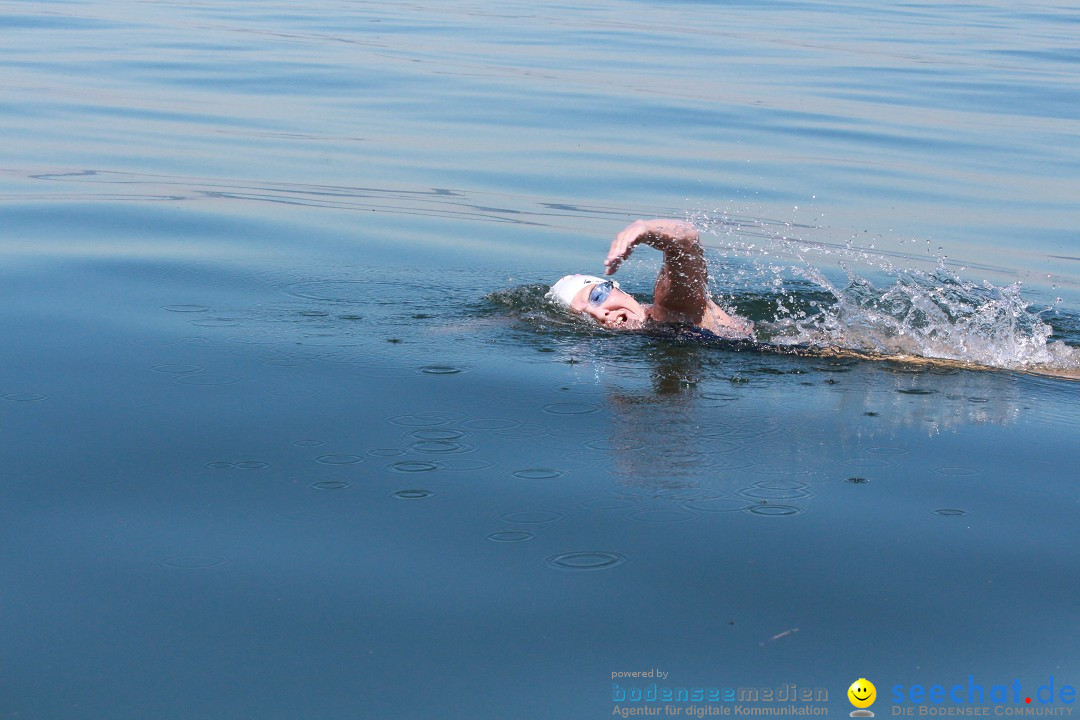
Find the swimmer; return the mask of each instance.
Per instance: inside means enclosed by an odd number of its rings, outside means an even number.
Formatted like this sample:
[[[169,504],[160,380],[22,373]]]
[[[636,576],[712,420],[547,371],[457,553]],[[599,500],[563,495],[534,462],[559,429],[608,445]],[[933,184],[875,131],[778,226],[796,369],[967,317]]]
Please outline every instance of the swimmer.
[[[697,230],[688,223],[672,219],[637,220],[620,232],[612,243],[605,264],[605,275],[613,275],[639,244],[646,244],[664,253],[664,260],[655,285],[653,305],[644,305],[620,288],[619,282],[594,276],[578,274],[563,277],[549,289],[547,298],[610,329],[637,330],[660,326],[691,326],[724,338],[749,338],[753,332],[753,325],[749,320],[728,314],[711,299],[708,288],[707,265]]]

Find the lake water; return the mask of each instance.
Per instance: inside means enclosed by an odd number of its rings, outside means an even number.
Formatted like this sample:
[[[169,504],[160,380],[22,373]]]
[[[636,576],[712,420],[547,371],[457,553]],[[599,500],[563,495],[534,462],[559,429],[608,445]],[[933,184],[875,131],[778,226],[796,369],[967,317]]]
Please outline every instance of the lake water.
[[[1080,12],[1071,3],[667,2],[513,3],[8,1],[0,9],[0,332],[0,529],[0,718],[603,718],[628,707],[699,713],[808,707],[839,717],[853,710],[846,689],[859,677],[877,684],[876,714],[919,713],[911,686],[1008,686],[1007,710],[1072,708],[1061,689],[1080,685],[1080,499],[1076,442],[1080,425],[1080,122]],[[756,344],[729,345],[601,331],[561,315],[542,300],[545,286],[566,272],[599,272],[610,238],[635,217],[688,217],[702,228],[716,297],[758,323]],[[657,687],[822,689],[813,703],[633,700]],[[618,274],[624,287],[647,298],[660,261],[644,248]],[[665,678],[612,676],[660,669]]]

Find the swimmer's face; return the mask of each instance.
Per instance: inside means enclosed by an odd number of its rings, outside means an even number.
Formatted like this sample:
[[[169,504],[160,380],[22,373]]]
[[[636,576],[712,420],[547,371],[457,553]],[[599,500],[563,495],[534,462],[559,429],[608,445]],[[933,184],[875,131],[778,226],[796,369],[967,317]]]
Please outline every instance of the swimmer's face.
[[[584,286],[575,296],[570,305],[572,310],[590,316],[605,327],[616,329],[636,329],[642,327],[646,318],[645,308],[627,293],[606,283],[601,285],[595,283]]]

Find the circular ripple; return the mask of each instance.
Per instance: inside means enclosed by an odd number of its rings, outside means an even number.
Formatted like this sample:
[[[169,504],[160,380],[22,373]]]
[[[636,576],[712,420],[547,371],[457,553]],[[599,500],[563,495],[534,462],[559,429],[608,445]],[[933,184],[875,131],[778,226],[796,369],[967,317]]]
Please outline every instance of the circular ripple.
[[[758,515],[776,517],[802,514],[805,510],[799,507],[793,506],[773,504],[762,504],[758,503],[747,508],[748,512]]]
[[[424,499],[432,496],[435,494],[433,491],[421,489],[412,489],[410,490],[403,490],[392,493],[392,496],[404,500],[415,500]]]
[[[306,397],[311,397],[317,394],[315,390],[303,388],[280,388],[276,389],[267,390],[267,394],[276,397],[289,397],[293,398]]]
[[[411,473],[431,471],[440,468],[439,464],[433,462],[419,461],[403,461],[391,464],[388,468],[396,472]]]
[[[909,449],[900,447],[873,447],[875,448],[870,448],[865,452],[878,455],[899,455],[908,454],[911,452]]]
[[[464,369],[459,367],[444,365],[430,365],[421,367],[418,371],[422,374],[433,375],[451,375],[463,373]]]
[[[440,461],[441,469],[449,471],[476,471],[489,469],[495,466],[495,463],[487,460],[460,458],[447,458]]]
[[[635,506],[634,502],[629,500],[613,498],[612,499],[602,498],[597,498],[584,501],[579,506],[589,510],[617,510],[630,508]]]
[[[892,461],[876,458],[850,458],[842,461],[846,465],[858,468],[883,468],[892,465]]]
[[[936,391],[927,389],[915,388],[909,389],[899,389],[898,392],[902,394],[913,395],[926,395],[935,394]]]
[[[487,418],[482,418],[465,421],[461,423],[462,426],[470,429],[483,430],[504,430],[517,427],[522,424],[518,421],[509,419]]]
[[[214,461],[206,464],[207,467],[214,469],[219,469],[223,470],[230,469],[234,469],[235,467],[234,463],[226,461]]]
[[[512,472],[513,476],[523,479],[532,480],[552,479],[553,478],[562,477],[565,473],[559,470],[550,468],[529,468]]]
[[[745,510],[751,505],[747,501],[734,498],[722,497],[718,498],[686,501],[681,505],[689,510],[695,511],[714,512],[729,512]]]
[[[194,320],[190,321],[192,325],[203,327],[235,327],[241,324],[239,320],[232,318],[226,318],[220,317],[214,318],[209,318]]]
[[[800,465],[793,463],[763,463],[753,465],[754,472],[772,475],[795,476],[803,476],[813,474],[813,469],[807,465]]]
[[[291,443],[293,446],[305,448],[319,447],[325,445],[325,441],[315,440],[296,440]]]
[[[566,514],[554,511],[541,510],[537,511],[520,511],[507,513],[500,515],[498,519],[504,522],[516,524],[548,524],[560,521],[566,518]]]
[[[525,439],[543,434],[547,431],[547,428],[537,425],[523,425],[512,428],[497,430],[492,433],[496,436],[505,439]]]
[[[264,461],[250,460],[248,461],[241,461],[233,463],[233,467],[240,469],[260,469],[269,467],[270,463]]]
[[[315,461],[323,464],[336,465],[345,465],[358,463],[363,461],[362,457],[349,454],[330,454],[317,457]]]
[[[740,399],[742,397],[736,394],[708,391],[700,394],[701,399],[723,402],[727,402]]]
[[[391,457],[404,455],[405,451],[400,449],[392,448],[380,448],[378,449],[370,450],[368,454],[378,457]]]
[[[530,540],[535,537],[532,533],[521,531],[507,531],[505,532],[498,532],[490,534],[486,538],[492,541],[503,543],[520,542]]]
[[[942,467],[933,469],[935,473],[948,476],[971,476],[980,474],[980,471],[976,469],[963,467]]]
[[[593,413],[599,411],[600,407],[596,405],[588,403],[569,402],[563,403],[554,403],[543,406],[543,411],[549,413],[559,415],[577,415]]]
[[[37,402],[47,399],[47,395],[36,393],[9,393],[2,396],[5,400],[16,402]]]
[[[344,481],[320,481],[312,484],[311,487],[321,490],[336,490],[348,488],[350,484]]]
[[[450,441],[438,440],[423,440],[411,443],[410,448],[418,452],[440,454],[456,454],[467,453],[473,451],[474,447],[469,445]]]
[[[943,508],[932,511],[936,514],[942,516],[959,516],[966,515],[967,511],[961,509],[949,508]]]
[[[159,564],[169,567],[185,569],[200,569],[216,567],[226,564],[229,561],[225,558],[212,556],[173,556],[164,558],[158,560]]]
[[[410,435],[418,440],[435,441],[447,441],[459,439],[465,435],[463,431],[452,429],[423,429],[410,432]]]
[[[768,500],[805,498],[810,497],[812,493],[803,489],[782,489],[759,487],[753,487],[739,491],[740,496],[756,499],[764,499]]]
[[[756,499],[790,499],[811,497],[813,493],[806,483],[794,481],[769,480],[756,483],[752,486],[739,491],[739,495]]]
[[[390,422],[397,425],[413,427],[421,427],[441,425],[450,422],[455,419],[452,415],[435,412],[420,412],[418,413],[398,416],[390,418]]]
[[[179,304],[177,305],[172,305],[162,306],[162,309],[170,312],[185,313],[198,313],[210,311],[210,308],[206,306],[189,304]]]
[[[654,523],[668,523],[685,522],[694,519],[699,516],[692,512],[684,510],[639,510],[627,514],[626,518],[637,522]]]
[[[240,378],[234,376],[198,373],[182,374],[175,378],[175,382],[192,385],[223,385],[236,383],[240,381]]]
[[[161,373],[180,374],[199,372],[203,370],[204,366],[181,364],[162,364],[151,367],[153,371]]]
[[[581,551],[558,554],[545,559],[545,564],[554,569],[574,571],[600,570],[612,568],[622,564],[627,560],[626,556],[620,553],[601,551]]]

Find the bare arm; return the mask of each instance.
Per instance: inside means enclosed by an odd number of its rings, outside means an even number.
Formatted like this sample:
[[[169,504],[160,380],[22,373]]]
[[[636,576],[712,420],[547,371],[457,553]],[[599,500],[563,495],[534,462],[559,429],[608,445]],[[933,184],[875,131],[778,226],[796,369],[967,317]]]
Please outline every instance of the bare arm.
[[[607,275],[614,274],[622,262],[631,255],[637,245],[644,243],[664,253],[664,262],[655,284],[653,315],[659,321],[686,321],[700,323],[709,304],[706,263],[703,250],[698,242],[698,232],[691,224],[682,221],[661,219],[636,221],[619,233],[612,244],[605,262]]]

